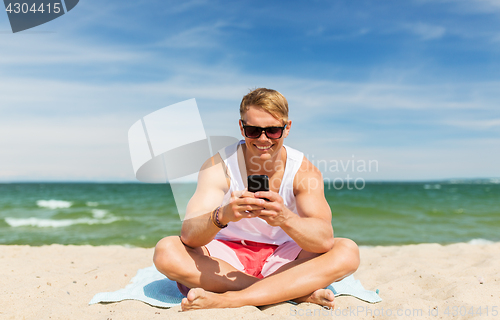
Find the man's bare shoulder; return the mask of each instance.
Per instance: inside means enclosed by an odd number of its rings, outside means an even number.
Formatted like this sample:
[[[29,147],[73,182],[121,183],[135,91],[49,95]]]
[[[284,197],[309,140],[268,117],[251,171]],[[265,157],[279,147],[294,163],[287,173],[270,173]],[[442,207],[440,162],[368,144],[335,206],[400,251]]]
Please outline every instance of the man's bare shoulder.
[[[207,159],[203,164],[200,170],[201,171],[208,169],[215,166],[220,165],[224,166],[224,163],[219,153],[218,153],[213,156]]]
[[[321,171],[312,163],[305,157],[303,157],[303,159],[298,171],[297,174],[301,174],[307,176],[316,176],[317,178],[318,174],[321,178]]]
[[[304,157],[300,166],[294,178],[294,193],[296,194],[305,191],[310,192],[314,189],[322,190],[323,184],[323,179],[321,171],[305,157]]]
[[[227,183],[228,177],[227,168],[219,153],[211,157],[205,161],[200,170],[198,178],[198,187],[205,188],[215,188],[225,190],[227,189]]]
[[[198,176],[198,180],[196,190],[189,202],[186,211],[186,218],[191,218],[203,213],[208,212],[219,205],[222,201],[224,195],[227,191],[229,187],[228,182],[229,181],[226,177],[226,167],[219,154],[217,154],[205,161],[200,170]]]

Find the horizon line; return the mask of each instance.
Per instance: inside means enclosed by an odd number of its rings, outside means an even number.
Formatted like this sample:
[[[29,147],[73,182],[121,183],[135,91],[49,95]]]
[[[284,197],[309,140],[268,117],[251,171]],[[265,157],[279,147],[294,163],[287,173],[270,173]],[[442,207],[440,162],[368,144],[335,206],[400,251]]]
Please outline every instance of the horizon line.
[[[487,181],[494,184],[500,184],[500,176],[498,177],[487,177],[465,178],[447,178],[425,179],[403,179],[399,180],[391,179],[364,179],[365,182],[370,183],[424,183],[428,182],[433,183],[440,182],[444,182],[448,183],[465,181],[469,182],[478,181]],[[153,183],[147,183],[136,180],[121,180],[123,181],[115,180],[11,180],[1,181],[0,179],[0,184],[31,183],[33,184],[38,183],[69,183],[82,184],[86,183],[93,184],[160,184],[170,184],[169,182]],[[327,179],[323,179],[325,183],[333,183],[334,181]],[[184,181],[181,183],[197,183],[197,181]],[[346,181],[346,179],[342,179],[342,181]]]

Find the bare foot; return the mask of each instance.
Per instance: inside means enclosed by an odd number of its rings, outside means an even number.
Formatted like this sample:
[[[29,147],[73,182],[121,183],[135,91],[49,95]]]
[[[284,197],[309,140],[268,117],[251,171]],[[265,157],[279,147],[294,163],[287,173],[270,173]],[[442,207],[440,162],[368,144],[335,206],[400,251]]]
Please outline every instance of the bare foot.
[[[207,291],[201,288],[193,288],[188,292],[187,297],[182,299],[181,306],[182,311],[192,310],[199,309],[205,309],[216,308],[218,307],[217,300],[217,294]]]
[[[298,303],[305,302],[314,303],[322,306],[325,307],[333,309],[334,307],[334,299],[335,297],[333,292],[329,289],[319,289],[315,291],[311,294],[311,295],[297,299],[293,300]]]

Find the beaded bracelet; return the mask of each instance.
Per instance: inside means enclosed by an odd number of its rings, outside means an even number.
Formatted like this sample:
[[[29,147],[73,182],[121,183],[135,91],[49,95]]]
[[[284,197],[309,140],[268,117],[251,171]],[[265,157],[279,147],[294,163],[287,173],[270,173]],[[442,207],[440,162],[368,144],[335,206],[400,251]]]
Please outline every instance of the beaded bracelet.
[[[218,213],[219,215],[219,211],[221,207],[220,205],[219,207],[218,207],[212,211],[211,215],[211,219],[214,225],[221,229],[224,228],[225,228],[229,225],[222,225],[219,220]]]

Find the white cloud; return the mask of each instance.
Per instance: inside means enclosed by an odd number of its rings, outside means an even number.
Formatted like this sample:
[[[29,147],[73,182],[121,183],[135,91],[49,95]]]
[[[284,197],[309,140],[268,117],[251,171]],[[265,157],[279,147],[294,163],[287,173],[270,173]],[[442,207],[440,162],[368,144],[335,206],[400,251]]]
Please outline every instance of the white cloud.
[[[374,139],[369,129],[360,129],[359,116],[375,125],[382,125],[395,135],[400,134],[394,125],[424,121],[405,116],[408,111],[427,113],[429,124],[442,124],[478,130],[487,130],[498,127],[498,96],[485,94],[489,87],[494,88],[499,84],[461,84],[456,86],[406,85],[375,83],[348,83],[297,78],[247,75],[234,71],[222,70],[218,73],[212,73],[211,67],[198,69],[191,67],[188,74],[179,74],[167,80],[148,84],[107,84],[97,85],[28,79],[3,80],[0,84],[3,104],[0,122],[0,157],[2,164],[0,180],[19,179],[53,179],[86,180],[93,179],[134,180],[128,151],[127,130],[137,119],[164,106],[190,98],[196,97],[208,135],[240,135],[236,127],[239,100],[253,84],[276,88],[288,98],[295,127],[287,143],[306,152],[328,159],[349,156],[354,152],[356,157],[379,160],[384,170],[370,176],[371,180],[418,178],[420,170],[426,170],[421,177],[453,177],[462,172],[445,169],[444,160],[435,161],[436,153],[441,158],[461,162],[464,173],[458,176],[473,176],[489,169],[477,170],[475,163],[481,163],[479,156],[494,148],[495,141],[468,145],[478,156],[463,155],[457,146],[447,150],[446,145],[414,148],[409,141],[407,146],[365,148]],[[329,119],[335,119],[343,115],[357,123],[354,127],[348,124],[336,129],[323,123]],[[470,119],[468,110],[481,110],[483,117],[478,114],[475,120]],[[370,110],[377,112],[379,118],[369,119],[364,116]],[[463,99],[463,90],[469,90],[469,98]],[[408,157],[411,153],[417,155],[412,163]],[[402,112],[399,116],[394,116],[395,111]],[[199,79],[194,83],[189,81],[194,78]],[[455,95],[461,91],[462,96]]]
[[[151,59],[150,55],[144,51],[134,51],[124,46],[112,45],[108,44],[104,45],[98,43],[84,42],[84,40],[68,39],[64,39],[61,34],[56,33],[54,34],[22,34],[24,42],[15,37],[4,37],[0,43],[0,65],[7,67],[22,66],[21,68],[29,70],[35,67],[43,67],[50,74],[50,66],[57,66],[61,64],[70,64],[73,66],[90,66],[94,68],[99,65],[113,63],[111,64],[130,63],[147,59]]]
[[[500,9],[500,0],[414,0],[415,3],[422,3],[426,4],[433,3],[448,3],[454,5],[454,8],[459,8],[467,11],[466,13],[476,12],[478,11],[483,12],[487,12],[496,11]]]
[[[469,14],[473,12],[484,13],[496,13],[500,12],[500,1],[496,0],[440,0],[446,2],[450,2],[455,5],[459,7],[465,13]]]
[[[100,180],[104,179],[133,181],[133,175],[128,152],[127,131],[130,120],[125,117],[95,116],[65,117],[42,117],[13,121],[2,121],[0,125],[0,157],[2,164],[2,169],[0,173],[0,181],[17,180]]]
[[[410,143],[403,147],[373,147],[323,144],[323,148],[317,148],[315,153],[309,153],[309,160],[314,159],[313,164],[317,164],[321,169],[324,177],[332,180],[336,178],[349,178],[353,179],[360,178],[373,181],[382,180],[428,180],[458,178],[475,178],[500,177],[500,170],[497,164],[500,154],[500,149],[491,149],[495,145],[500,145],[500,139],[485,139],[443,140],[424,146],[414,146]],[[301,150],[308,150],[311,139],[308,141],[298,142],[294,145]],[[362,162],[366,163],[366,169],[356,166]],[[337,167],[331,166],[335,161],[339,164]],[[368,165],[372,161],[371,170]],[[351,166],[354,160],[355,168]],[[340,165],[343,161],[344,168]],[[324,165],[325,160],[328,165]]]
[[[167,11],[172,14],[177,14],[183,12],[190,11],[198,7],[208,6],[211,4],[210,1],[206,0],[190,0],[188,1],[183,1],[169,5]]]
[[[404,27],[413,33],[418,36],[423,40],[433,40],[442,38],[446,33],[446,29],[445,28],[441,26],[431,25],[423,23],[415,23],[413,24],[408,24],[404,25]]]
[[[483,119],[479,120],[469,119],[451,120],[447,120],[443,121],[443,123],[449,125],[458,127],[471,129],[478,130],[491,129],[496,127],[500,127],[500,118],[496,119]]]
[[[170,48],[216,48],[221,46],[220,42],[224,33],[223,29],[229,26],[227,23],[219,21],[211,25],[197,26],[169,36],[165,39],[159,42],[158,45]]]
[[[332,29],[328,29],[324,26],[320,26],[310,30],[304,34],[308,37],[320,37],[326,40],[347,40],[364,36],[370,33],[371,29],[366,27],[362,28],[346,33],[337,33],[337,31]]]

